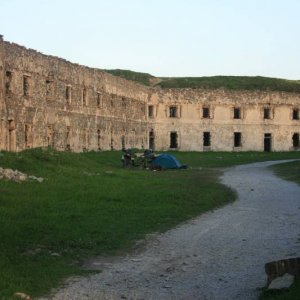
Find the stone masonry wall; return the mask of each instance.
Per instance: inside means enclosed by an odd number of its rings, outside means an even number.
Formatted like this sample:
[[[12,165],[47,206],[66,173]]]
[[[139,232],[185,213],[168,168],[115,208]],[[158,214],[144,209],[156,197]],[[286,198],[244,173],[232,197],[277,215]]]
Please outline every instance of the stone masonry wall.
[[[7,132],[8,140],[4,149],[14,151],[18,151],[28,148],[46,146],[52,146],[60,150],[66,150],[78,151],[120,149],[124,147],[132,147],[141,148],[146,146],[147,140],[146,104],[148,99],[148,90],[142,86],[111,75],[98,70],[70,63],[62,59],[50,56],[46,56],[33,50],[29,50],[18,45],[4,42],[5,60],[4,88],[7,111]]]
[[[6,144],[7,144],[6,137],[6,123],[7,125],[6,118],[6,112],[5,99],[4,78],[5,67],[4,64],[4,45],[3,38],[0,34],[0,149],[4,149]]]
[[[33,50],[11,43],[5,42],[0,36],[0,150],[20,151],[28,148],[51,146],[59,150],[82,151],[93,151],[127,148],[154,148],[159,151],[173,149],[187,151],[244,151],[255,150],[286,151],[299,150],[300,123],[299,119],[300,103],[300,94],[279,92],[214,90],[170,89],[151,88],[111,75],[100,70],[77,65],[60,58],[45,55]]]
[[[299,142],[300,126],[299,114],[300,108],[300,95],[296,93],[249,91],[207,90],[183,89],[170,89],[168,90],[153,90],[148,105],[152,106],[153,116],[149,118],[149,128],[155,133],[155,148],[162,150],[170,149],[171,140],[170,136],[172,132],[177,134],[177,150],[192,151],[263,151],[265,147],[265,138],[270,138],[270,151],[283,151],[298,150],[300,146],[295,146],[293,138],[298,137]],[[204,132],[209,133],[210,137],[209,147],[204,145]],[[170,116],[170,108],[175,106],[178,114],[174,117]],[[240,133],[240,144],[234,145],[235,133]],[[209,108],[209,117],[203,117],[203,108]],[[234,113],[235,108],[239,110],[240,117],[235,119]],[[265,118],[264,109],[269,110],[269,118]],[[293,116],[298,111],[298,117]]]

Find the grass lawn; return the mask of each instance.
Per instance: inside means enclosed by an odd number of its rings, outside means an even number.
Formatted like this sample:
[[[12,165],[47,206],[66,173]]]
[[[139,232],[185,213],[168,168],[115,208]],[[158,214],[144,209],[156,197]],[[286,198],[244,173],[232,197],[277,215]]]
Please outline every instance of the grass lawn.
[[[170,152],[170,154],[174,154],[182,163],[187,164],[192,167],[217,168],[224,168],[229,167],[235,165],[245,164],[255,162],[267,161],[271,160],[292,159],[300,159],[300,152],[242,152],[206,152],[202,153],[198,152]]]
[[[234,192],[220,184],[217,179],[221,171],[216,168],[257,161],[290,158],[300,158],[300,153],[174,153],[182,162],[189,164],[192,168],[187,170],[154,172],[137,169],[129,170],[120,168],[121,152],[83,153],[79,154],[58,152],[51,150],[36,149],[17,153],[0,153],[0,166],[17,169],[31,175],[45,177],[44,183],[32,182],[17,183],[0,180],[0,299],[11,299],[14,292],[22,292],[34,296],[40,296],[59,284],[68,276],[85,273],[80,268],[81,263],[89,257],[97,255],[112,255],[129,249],[138,240],[144,238],[147,233],[163,231],[203,212],[225,204],[235,199]]]
[[[296,183],[300,184],[300,161],[293,161],[295,162],[291,162],[277,165],[273,166],[273,168],[278,176],[282,177],[284,179],[296,182]]]

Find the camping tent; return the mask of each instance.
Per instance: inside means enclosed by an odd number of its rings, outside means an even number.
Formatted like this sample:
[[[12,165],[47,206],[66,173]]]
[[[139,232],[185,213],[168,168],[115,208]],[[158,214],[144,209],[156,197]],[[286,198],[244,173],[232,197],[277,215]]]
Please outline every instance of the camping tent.
[[[172,155],[168,154],[161,154],[153,159],[151,163],[151,168],[156,169],[178,169],[187,168],[187,166],[185,165],[181,165],[179,161]]]

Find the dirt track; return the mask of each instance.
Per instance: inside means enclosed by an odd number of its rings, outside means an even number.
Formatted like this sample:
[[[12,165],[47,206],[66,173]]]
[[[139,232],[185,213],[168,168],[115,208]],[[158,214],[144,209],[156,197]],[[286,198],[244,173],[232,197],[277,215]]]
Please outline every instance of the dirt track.
[[[161,235],[152,238],[144,251],[126,257],[118,258],[113,261],[99,259],[91,262],[91,267],[103,270],[103,272],[86,278],[76,278],[68,282],[67,286],[56,292],[50,299],[150,299],[207,299],[211,300],[222,299],[239,299],[244,300],[257,299],[258,289],[265,284],[266,276],[264,272],[264,264],[270,261],[289,257],[300,256],[300,186],[290,182],[284,181],[274,176],[270,170],[265,168],[277,162],[266,162],[239,166],[226,170],[222,178],[223,183],[235,189],[238,193],[238,200],[233,203],[215,211],[203,215]]]

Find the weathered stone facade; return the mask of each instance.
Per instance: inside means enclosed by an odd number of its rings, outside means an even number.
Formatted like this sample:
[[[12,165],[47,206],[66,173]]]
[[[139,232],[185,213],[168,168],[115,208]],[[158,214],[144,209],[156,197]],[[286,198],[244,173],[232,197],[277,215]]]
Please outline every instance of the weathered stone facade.
[[[299,149],[300,120],[299,122],[300,94],[277,92],[260,92],[217,90],[172,89],[166,90],[148,87],[111,75],[102,71],[70,63],[60,58],[45,55],[18,45],[7,42],[0,38],[0,150],[20,151],[29,148],[51,146],[59,150],[84,151],[93,151],[127,148],[154,148],[158,150],[174,149],[192,151],[236,151],[263,150],[286,151]]]
[[[153,130],[155,137],[155,148],[166,150],[170,147],[172,133],[177,135],[177,148],[186,151],[205,151],[209,150],[216,151],[289,151],[299,149],[300,122],[299,118],[300,104],[300,94],[279,92],[213,90],[172,89],[168,90],[156,90],[151,93],[149,103],[152,107],[153,117],[149,119],[149,125]]]
[[[146,112],[149,93],[145,87],[108,74],[99,70],[72,64],[62,59],[42,54],[11,43],[0,41],[1,70],[0,93],[1,144],[1,149],[16,151],[34,147],[51,146],[60,150],[70,149],[74,151],[119,149],[123,146],[128,147],[146,147],[147,139],[147,123]]]

